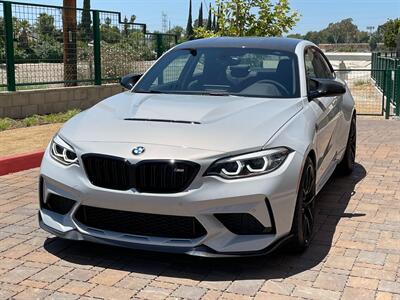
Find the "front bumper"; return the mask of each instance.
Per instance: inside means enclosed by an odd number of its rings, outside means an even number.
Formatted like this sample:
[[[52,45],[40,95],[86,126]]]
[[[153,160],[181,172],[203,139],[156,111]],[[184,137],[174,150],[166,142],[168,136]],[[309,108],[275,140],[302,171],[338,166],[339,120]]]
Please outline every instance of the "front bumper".
[[[55,194],[77,202],[67,214],[60,214],[42,207],[39,213],[40,226],[45,230],[59,237],[75,240],[83,240],[138,249],[205,256],[228,256],[265,254],[275,249],[289,237],[297,195],[298,182],[303,160],[303,156],[296,152],[292,152],[282,166],[272,173],[250,178],[235,180],[226,180],[215,177],[203,177],[203,168],[208,168],[209,162],[195,161],[203,166],[188,190],[173,194],[161,194],[139,193],[133,190],[123,191],[110,190],[93,186],[87,178],[83,168],[78,166],[65,167],[53,160],[46,150],[41,169],[41,196],[44,202],[49,194]],[[161,237],[132,235],[89,227],[77,221],[75,214],[81,205],[126,211],[166,215],[195,217],[207,231],[206,235],[193,239],[181,239]],[[233,233],[214,216],[222,213],[247,213],[253,215],[265,228],[274,228],[273,232],[266,234],[242,235]]]

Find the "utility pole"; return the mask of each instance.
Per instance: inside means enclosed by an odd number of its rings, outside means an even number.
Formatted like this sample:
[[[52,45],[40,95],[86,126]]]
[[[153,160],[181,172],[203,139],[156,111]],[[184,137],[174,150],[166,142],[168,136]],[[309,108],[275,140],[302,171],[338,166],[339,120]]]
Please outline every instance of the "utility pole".
[[[164,12],[162,12],[162,31],[164,34],[167,30],[167,25],[168,27],[167,23],[168,25],[167,14]]]
[[[76,6],[76,0],[63,0],[63,31],[64,53],[64,76],[65,86],[77,86],[77,52],[76,39],[77,29]]]

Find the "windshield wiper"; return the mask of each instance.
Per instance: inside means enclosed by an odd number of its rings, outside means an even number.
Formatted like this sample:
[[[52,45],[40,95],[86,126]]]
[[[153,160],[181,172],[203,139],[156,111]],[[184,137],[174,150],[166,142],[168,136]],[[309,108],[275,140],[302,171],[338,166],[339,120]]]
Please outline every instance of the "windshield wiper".
[[[134,92],[139,93],[152,93],[157,94],[166,93],[163,91],[157,90],[153,90],[152,89],[148,90],[134,90]]]
[[[217,91],[208,91],[206,92],[202,92],[201,95],[219,96],[228,96],[231,94],[227,92]]]

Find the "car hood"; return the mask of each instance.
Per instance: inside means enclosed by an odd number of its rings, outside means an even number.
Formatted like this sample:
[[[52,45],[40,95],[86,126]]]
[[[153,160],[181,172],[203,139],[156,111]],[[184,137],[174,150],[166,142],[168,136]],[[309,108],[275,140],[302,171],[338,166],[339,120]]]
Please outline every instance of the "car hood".
[[[261,148],[281,126],[302,109],[302,99],[276,99],[228,96],[183,95],[169,94],[148,94],[125,92],[109,98],[76,116],[66,123],[59,133],[73,144],[81,142],[130,143],[134,146],[145,144],[151,144],[229,152],[250,149]]]

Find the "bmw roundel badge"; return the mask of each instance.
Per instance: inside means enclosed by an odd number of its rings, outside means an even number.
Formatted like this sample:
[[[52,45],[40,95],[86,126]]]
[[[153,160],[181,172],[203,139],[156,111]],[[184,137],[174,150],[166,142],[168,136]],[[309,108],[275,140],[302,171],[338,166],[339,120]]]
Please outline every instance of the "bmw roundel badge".
[[[135,147],[132,151],[133,154],[135,155],[139,155],[143,153],[144,151],[145,153],[145,148],[142,146],[137,146],[139,147]]]

